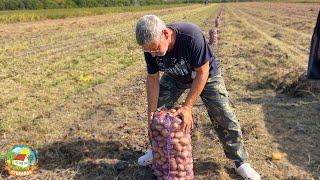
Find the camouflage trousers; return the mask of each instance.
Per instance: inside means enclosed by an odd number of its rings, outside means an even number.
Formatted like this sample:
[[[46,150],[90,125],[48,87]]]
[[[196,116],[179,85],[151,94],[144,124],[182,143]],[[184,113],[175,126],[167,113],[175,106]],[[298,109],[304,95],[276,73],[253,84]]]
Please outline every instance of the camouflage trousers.
[[[244,161],[249,157],[243,143],[242,133],[241,130],[240,125],[230,104],[228,97],[228,93],[225,87],[225,84],[222,76],[219,73],[219,75],[209,78],[200,96],[207,110],[214,129],[223,145],[225,155],[230,159],[234,161]],[[187,84],[180,83],[172,77],[166,74],[161,77],[160,84],[160,90],[158,102],[158,107],[165,105],[169,107],[173,107],[179,98],[185,90],[191,88],[191,83]]]

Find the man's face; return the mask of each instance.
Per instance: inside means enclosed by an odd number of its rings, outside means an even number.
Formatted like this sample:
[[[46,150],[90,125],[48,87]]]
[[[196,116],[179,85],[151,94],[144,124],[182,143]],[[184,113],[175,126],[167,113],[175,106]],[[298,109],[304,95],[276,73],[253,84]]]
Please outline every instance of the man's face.
[[[152,41],[151,43],[144,45],[142,45],[142,48],[144,52],[148,52],[151,53],[152,57],[159,56],[164,56],[166,53],[168,49],[168,46],[167,39],[164,34],[165,33],[162,33],[159,40]]]

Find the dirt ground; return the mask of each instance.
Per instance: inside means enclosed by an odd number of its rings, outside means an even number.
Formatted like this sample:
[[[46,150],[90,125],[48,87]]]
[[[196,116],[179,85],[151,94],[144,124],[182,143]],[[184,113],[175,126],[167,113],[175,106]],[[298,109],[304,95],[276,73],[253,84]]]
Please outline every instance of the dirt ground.
[[[102,46],[91,46],[83,49],[83,54],[87,54],[91,51],[98,53],[93,56],[86,55],[82,58],[78,51],[73,52],[66,58],[61,58],[62,66],[56,66],[61,74],[69,72],[72,78],[73,69],[80,68],[89,74],[101,75],[103,82],[86,85],[81,82],[62,79],[54,86],[34,88],[32,80],[20,85],[26,99],[9,99],[19,88],[5,94],[0,98],[7,103],[1,105],[0,120],[11,118],[20,120],[1,124],[4,128],[1,132],[0,147],[4,147],[13,142],[23,141],[32,143],[39,152],[40,168],[33,176],[24,179],[154,179],[150,167],[138,167],[137,160],[149,147],[146,128],[146,104],[145,79],[146,73],[145,64],[139,48],[134,43],[134,37],[118,36],[122,40]],[[246,147],[249,154],[249,162],[261,175],[263,179],[320,179],[320,153],[319,149],[320,125],[320,89],[316,87],[317,82],[307,82],[303,77],[307,67],[309,45],[320,4],[246,3],[224,4],[222,23],[219,29],[219,46],[213,49],[219,60],[231,101],[242,128]],[[235,172],[233,163],[225,157],[221,144],[213,129],[205,108],[199,99],[193,110],[193,117],[195,121],[195,127],[192,131],[194,164],[196,179],[242,179]],[[213,22],[218,6],[201,7],[196,6],[185,12],[177,12],[170,17],[160,14],[169,21],[185,20],[197,23],[203,30],[206,35]],[[117,67],[111,62],[128,58],[132,59],[131,63],[124,61],[124,65],[110,73],[103,73]],[[35,105],[23,102],[34,95],[41,99],[46,98],[49,103],[34,101]],[[272,160],[272,152],[279,152],[284,156],[280,161]],[[16,82],[16,74],[3,77],[6,82]],[[7,179],[15,179],[0,168],[0,177]],[[94,65],[67,65],[77,59],[81,62]],[[128,17],[128,24],[134,23],[136,16]],[[36,78],[32,74],[25,70],[25,77]],[[93,28],[99,25],[83,25],[84,30],[89,27]],[[11,110],[21,105],[22,112]],[[80,86],[81,90],[67,88],[70,86]],[[41,93],[52,92],[48,98]],[[1,61],[2,67],[11,68]],[[40,70],[53,64],[45,64]],[[48,76],[53,79],[61,76]],[[99,61],[100,55],[105,61]],[[37,75],[43,79],[48,77]],[[71,92],[66,95],[61,92]],[[133,36],[133,32],[126,34]],[[110,52],[114,54],[103,55]],[[35,112],[31,117],[30,112]]]

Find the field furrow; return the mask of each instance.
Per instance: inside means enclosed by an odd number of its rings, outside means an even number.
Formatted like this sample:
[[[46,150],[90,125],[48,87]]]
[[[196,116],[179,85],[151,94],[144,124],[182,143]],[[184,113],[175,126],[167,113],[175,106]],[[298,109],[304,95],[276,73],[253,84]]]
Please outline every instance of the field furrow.
[[[256,26],[254,27],[259,27],[259,30],[264,33],[268,35],[269,37],[282,42],[288,45],[287,47],[290,47],[291,50],[297,50],[297,53],[303,54],[307,54],[309,53],[311,36],[306,34],[300,33],[296,31],[293,31],[289,29],[287,30],[280,26],[269,24],[268,23],[259,21],[258,19],[252,16],[247,16],[244,12],[240,10],[236,10],[237,14],[243,17],[250,22],[250,24]]]
[[[256,5],[251,7],[250,5],[246,7],[247,6],[240,7],[240,10],[243,10],[253,16],[275,24],[279,25],[283,27],[292,29],[306,34],[310,34],[314,31],[312,31],[317,16],[318,10],[320,6],[319,4],[315,4],[313,7],[315,10],[307,17],[297,17],[292,13],[283,13],[279,12],[279,10],[271,8],[266,9],[265,10],[263,5]],[[301,11],[305,11],[305,9],[301,8],[296,8],[295,11],[297,12]]]

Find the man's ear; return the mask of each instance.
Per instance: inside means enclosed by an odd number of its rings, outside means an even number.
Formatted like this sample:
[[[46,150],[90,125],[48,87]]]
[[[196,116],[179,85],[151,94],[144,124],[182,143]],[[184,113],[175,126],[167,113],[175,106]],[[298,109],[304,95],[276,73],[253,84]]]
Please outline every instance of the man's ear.
[[[163,30],[163,33],[165,37],[165,39],[168,39],[169,37],[169,32],[167,28]]]

